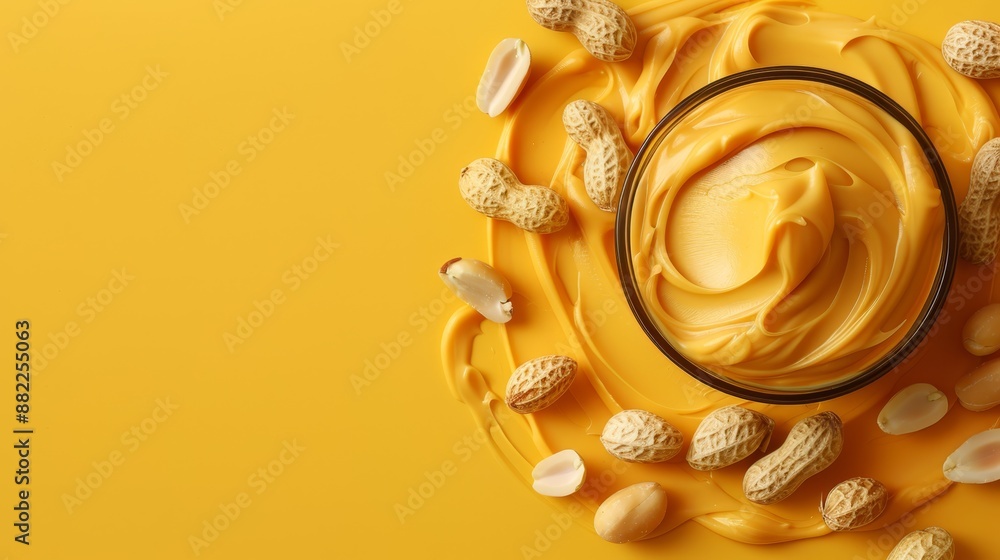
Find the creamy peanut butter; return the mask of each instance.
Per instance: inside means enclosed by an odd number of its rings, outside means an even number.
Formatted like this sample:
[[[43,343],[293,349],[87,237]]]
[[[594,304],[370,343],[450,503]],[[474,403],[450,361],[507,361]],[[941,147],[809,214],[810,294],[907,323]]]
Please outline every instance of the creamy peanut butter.
[[[855,375],[891,352],[919,319],[939,271],[945,220],[942,198],[920,144],[905,125],[866,99],[835,86],[800,80],[778,80],[746,84],[721,93],[699,105],[669,128],[641,174],[630,223],[633,270],[644,309],[671,344],[690,360],[744,384],[778,390],[825,387]]]
[[[514,319],[502,326],[486,322],[472,309],[459,310],[447,325],[441,346],[449,386],[490,436],[495,450],[530,492],[532,467],[542,458],[562,449],[576,449],[587,464],[588,480],[574,496],[550,500],[552,507],[579,522],[581,530],[593,530],[593,513],[605,497],[631,484],[656,480],[666,489],[669,503],[665,520],[651,536],[661,535],[691,521],[725,537],[748,543],[771,543],[828,535],[818,509],[819,497],[845,478],[862,475],[885,482],[891,496],[886,512],[867,529],[878,530],[890,524],[916,529],[906,513],[917,510],[950,487],[940,470],[943,459],[972,434],[992,426],[996,415],[973,413],[955,405],[932,429],[904,436],[889,436],[877,428],[877,413],[895,390],[916,382],[933,382],[954,403],[954,373],[969,370],[980,360],[961,350],[961,324],[976,308],[994,297],[992,268],[959,264],[948,303],[925,345],[907,363],[861,391],[816,405],[778,406],[747,404],[777,420],[773,443],[780,443],[796,420],[822,410],[833,410],[845,420],[845,450],[832,466],[804,483],[791,498],[769,507],[754,506],[743,497],[741,483],[748,461],[709,473],[696,472],[680,460],[654,465],[627,464],[610,457],[598,440],[606,420],[624,408],[644,408],[668,420],[689,438],[702,418],[716,408],[741,402],[711,389],[678,370],[647,338],[630,312],[620,287],[614,252],[614,215],[597,209],[586,194],[580,176],[584,153],[567,139],[559,118],[566,103],[581,98],[597,101],[615,114],[633,151],[671,107],[706,83],[736,72],[767,65],[792,64],[819,66],[851,75],[881,89],[913,115],[937,145],[961,202],[975,151],[1000,130],[996,108],[981,86],[947,69],[934,45],[873,22],[775,2],[654,0],[629,12],[640,32],[636,52],[626,64],[603,64],[578,49],[524,91],[514,114],[509,116],[496,153],[527,183],[549,184],[568,199],[573,217],[565,230],[546,236],[527,234],[506,223],[489,221],[486,231],[491,263],[508,278],[514,289]],[[850,246],[837,222],[847,223],[854,199],[835,205],[834,193],[850,181],[871,186],[855,198],[864,203],[902,196],[890,189],[900,164],[890,165],[876,151],[851,164],[794,150],[774,159],[787,184],[809,208],[796,214],[812,217],[803,228],[810,231],[805,247],[793,250],[841,246],[844,276]],[[551,353],[565,353],[579,362],[578,376],[570,391],[551,407],[526,417],[506,412],[502,397],[510,372],[521,362]],[[871,250],[884,250],[892,237],[906,245],[900,259],[925,259],[920,239],[939,226],[927,214],[925,227],[876,235],[905,218],[899,213],[935,203],[931,192],[891,205],[869,230]],[[707,284],[728,284],[754,276],[763,260],[778,263],[759,241],[767,228],[758,229],[757,258],[734,263],[727,269],[699,269],[697,278]],[[872,532],[831,535],[834,551],[865,555]],[[884,265],[878,276],[880,291],[921,291]],[[788,274],[807,282],[809,270],[830,266],[818,255],[808,254],[808,267],[794,261]],[[743,201],[758,221],[767,221],[773,202],[761,196],[768,204]],[[977,500],[974,487],[957,496],[948,491],[943,500]],[[901,322],[891,314],[870,324],[872,331]],[[828,125],[815,130],[815,145],[826,144]],[[779,280],[772,280],[767,298],[781,292]],[[649,544],[670,551],[670,537]],[[827,196],[809,190],[825,180]],[[689,184],[711,185],[711,180],[701,175]],[[844,140],[835,149],[855,150]]]

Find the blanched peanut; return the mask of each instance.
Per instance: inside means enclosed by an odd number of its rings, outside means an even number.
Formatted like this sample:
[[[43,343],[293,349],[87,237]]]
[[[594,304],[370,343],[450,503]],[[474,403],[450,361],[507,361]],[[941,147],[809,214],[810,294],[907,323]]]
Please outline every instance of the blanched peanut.
[[[470,305],[486,318],[497,323],[507,323],[512,317],[513,306],[511,302],[512,288],[508,281],[490,265],[475,259],[466,259],[458,257],[448,261],[439,269],[439,275],[443,282],[464,302]]]
[[[519,39],[507,38],[500,42],[492,52],[478,86],[476,98],[478,109],[492,117],[496,117],[506,109],[521,91],[526,83],[530,69],[531,59],[530,50],[525,42]]]
[[[571,449],[566,449],[549,456],[537,463],[532,472],[533,488],[539,494],[552,497],[564,497],[576,492],[582,486],[586,476],[586,470],[583,460],[577,452]]]
[[[991,304],[983,307],[975,312],[966,322],[963,329],[963,346],[971,353],[977,356],[984,356],[1000,350],[1000,304]]]
[[[921,430],[934,424],[943,418],[948,411],[949,405],[947,397],[940,391],[932,385],[925,383],[918,383],[909,386],[897,392],[882,409],[877,419],[878,426],[886,433],[896,435],[906,434]]]
[[[625,488],[609,496],[601,505],[595,514],[594,520],[595,530],[604,540],[615,543],[622,543],[634,541],[643,538],[655,529],[663,520],[667,507],[667,496],[661,485],[655,482],[643,482]]]
[[[963,407],[973,411],[985,411],[1000,404],[1000,358],[985,362],[958,380],[955,387],[958,398]]]

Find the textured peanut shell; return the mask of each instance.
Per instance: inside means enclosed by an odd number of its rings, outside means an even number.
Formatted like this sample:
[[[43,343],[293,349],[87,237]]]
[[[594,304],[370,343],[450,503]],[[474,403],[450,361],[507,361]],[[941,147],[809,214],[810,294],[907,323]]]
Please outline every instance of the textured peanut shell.
[[[956,24],[950,28],[942,42],[942,54],[946,62],[956,71],[971,78],[984,79],[1000,77],[1000,25],[992,22],[977,20],[968,20]]]
[[[794,426],[781,447],[754,463],[745,474],[743,482],[744,493],[750,501],[763,505],[775,503],[788,497],[807,479],[828,467],[839,455],[843,447],[843,436],[842,421],[834,412],[827,411],[803,419]]]
[[[939,527],[928,527],[927,529],[914,531],[904,536],[888,555],[887,560],[953,560],[955,555],[953,539],[947,531]]]
[[[875,479],[859,477],[847,480],[837,485],[829,492],[821,506],[822,516],[828,527],[835,531],[845,531],[855,529],[867,525],[879,517],[886,507],[888,500],[888,493],[884,485]]]
[[[614,62],[626,60],[631,56],[636,44],[637,34],[635,26],[625,11],[617,5],[607,0],[527,0],[526,4],[530,15],[537,23],[550,30],[571,32],[591,55],[600,60],[608,62]]]
[[[461,171],[459,181],[460,192],[464,200],[475,210],[489,217],[508,221],[520,228],[530,232],[543,234],[556,232],[564,227],[569,221],[569,208],[565,199],[552,189],[541,186],[522,184],[508,167],[498,160],[490,158],[482,158],[472,162]]]
[[[968,193],[959,208],[959,253],[962,258],[975,264],[983,264],[993,262],[997,255],[997,242],[1000,235],[1000,219],[997,197],[1000,192],[1000,138],[994,138],[985,144],[975,156],[972,168]]]
[[[610,112],[599,104],[585,100],[577,100],[567,105],[563,113],[563,123],[569,137],[587,152],[583,175],[586,192],[591,199],[602,210],[612,212],[616,210],[619,200],[619,194],[633,156],[625,141],[619,128]]]
[[[513,373],[507,384],[505,400],[510,409],[518,413],[525,414],[536,412],[550,406],[568,390],[574,380],[577,369],[576,361],[566,356],[550,355],[533,359],[520,365]]]
[[[633,409],[621,411],[608,420],[601,435],[601,442],[609,453],[627,462],[646,463],[654,463],[668,460],[678,453],[683,442],[683,436],[679,430],[661,417],[644,410]]]
[[[774,426],[774,421],[764,414],[735,405],[718,409],[704,418],[693,435],[686,458],[689,465],[694,469],[704,471],[720,469],[741,461],[760,449],[766,449]]]

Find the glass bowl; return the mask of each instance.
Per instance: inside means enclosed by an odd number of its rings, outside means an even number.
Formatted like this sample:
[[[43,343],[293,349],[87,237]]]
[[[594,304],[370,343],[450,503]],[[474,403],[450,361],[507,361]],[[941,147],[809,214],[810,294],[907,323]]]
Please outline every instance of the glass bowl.
[[[946,299],[954,275],[958,238],[956,203],[944,164],[923,128],[898,104],[878,90],[852,77],[819,68],[784,66],[747,70],[710,83],[679,103],[654,128],[641,147],[626,176],[615,223],[615,251],[623,292],[640,326],[661,352],[686,373],[717,390],[746,400],[776,404],[800,404],[828,400],[854,391],[876,380],[905,361],[921,343],[933,325]],[[690,163],[694,167],[706,160],[701,158],[701,152],[714,150],[728,154],[713,165],[721,167],[723,161],[728,165],[737,160],[738,152],[749,146],[750,141],[733,137],[727,123],[737,123],[743,118],[732,105],[738,99],[759,99],[749,123],[764,124],[757,130],[772,130],[756,140],[792,141],[792,135],[811,133],[821,116],[813,117],[805,104],[789,114],[789,106],[771,105],[768,92],[780,89],[802,97],[818,109],[830,104],[848,110],[843,115],[858,115],[859,137],[901,134],[909,137],[897,145],[900,149],[900,168],[906,170],[904,186],[911,191],[911,181],[924,181],[924,191],[937,195],[930,185],[936,186],[941,198],[927,211],[937,221],[922,234],[935,241],[940,230],[940,259],[935,259],[931,252],[914,272],[914,283],[921,282],[914,295],[907,291],[897,305],[911,311],[884,311],[895,323],[893,335],[852,354],[850,350],[824,366],[817,361],[798,369],[797,363],[806,363],[805,357],[792,362],[773,376],[762,368],[759,376],[745,374],[748,366],[733,361],[746,354],[741,353],[750,338],[736,340],[743,326],[733,327],[729,324],[704,329],[707,337],[723,334],[719,340],[741,350],[724,354],[721,363],[713,353],[712,359],[699,359],[707,354],[689,350],[697,346],[677,332],[704,334],[685,323],[683,329],[675,316],[704,317],[706,314],[693,305],[691,309],[682,309],[680,299],[671,299],[669,294],[679,293],[677,286],[688,286],[694,295],[690,302],[713,302],[724,296],[715,294],[713,285],[706,295],[706,287],[688,277],[674,261],[674,254],[665,249],[657,255],[667,255],[670,273],[681,279],[662,289],[674,291],[658,292],[655,274],[662,274],[662,257],[655,259],[642,253],[651,245],[650,236],[656,236],[662,248],[687,240],[683,226],[684,214],[656,205],[677,204],[681,193],[709,193],[709,190],[693,190],[698,177],[708,177],[716,169],[707,167],[680,170]],[[791,347],[805,340],[818,340],[817,345],[840,339],[824,339],[825,331],[811,333],[799,322],[797,333],[804,333]],[[753,322],[754,336],[771,336],[762,307]],[[728,180],[725,174],[710,190],[736,183],[742,176],[734,174]],[[880,253],[863,243],[863,254],[875,260]],[[795,292],[775,292],[773,301],[783,301]],[[885,166],[875,166],[876,176],[892,176]],[[901,225],[910,207],[896,208]],[[689,249],[682,245],[675,251],[680,259]],[[900,205],[900,191],[892,189],[895,204]],[[791,253],[804,261],[812,258],[807,253]],[[839,125],[834,121],[823,121],[837,133]],[[845,332],[855,329],[860,332],[868,327],[847,326]],[[727,336],[731,327],[737,329],[732,341]],[[853,156],[851,166],[867,158]],[[800,172],[811,164],[796,163]],[[813,377],[811,368],[826,373]],[[934,251],[937,247],[918,247],[922,251]],[[725,223],[706,226],[726,229]],[[789,229],[791,236],[805,228]],[[826,149],[821,141],[816,149],[820,152]],[[725,152],[731,145],[740,148],[731,152]],[[772,306],[768,312],[772,314],[781,307]],[[747,232],[747,238],[753,238],[758,232]],[[783,381],[787,379],[808,379],[809,381]],[[703,248],[691,248],[690,251],[708,251]],[[868,112],[879,120],[868,120]],[[744,243],[733,236],[733,244]],[[718,265],[705,261],[708,268]],[[848,174],[855,181],[860,175]],[[798,239],[787,243],[806,243]],[[736,287],[743,279],[733,280]],[[814,280],[815,286],[826,280]],[[855,105],[863,111],[854,113]],[[870,267],[879,263],[869,260]],[[754,158],[743,158],[753,164]],[[718,289],[718,294],[731,292]],[[732,259],[730,254],[720,260]],[[674,231],[670,237],[664,231]],[[717,348],[706,343],[705,348]],[[885,130],[879,130],[887,122]]]

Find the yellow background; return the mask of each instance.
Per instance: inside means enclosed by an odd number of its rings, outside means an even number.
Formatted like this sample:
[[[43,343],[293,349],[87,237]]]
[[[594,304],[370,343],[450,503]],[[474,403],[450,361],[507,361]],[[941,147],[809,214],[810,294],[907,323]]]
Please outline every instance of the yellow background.
[[[523,37],[534,48],[534,79],[576,45],[572,36],[545,31],[530,20],[521,0],[212,1],[5,0],[0,6],[0,318],[0,343],[14,348],[14,321],[30,319],[34,357],[29,424],[15,423],[13,371],[0,392],[0,512],[0,555],[14,559],[103,558],[521,558],[523,547],[537,547],[545,558],[764,557],[866,558],[885,530],[768,547],[733,544],[691,523],[657,541],[618,547],[602,542],[581,524],[563,528],[547,504],[522,485],[478,438],[470,415],[450,394],[440,363],[440,333],[458,303],[449,297],[435,270],[451,256],[486,258],[484,219],[464,205],[456,190],[458,169],[476,157],[492,155],[503,123],[470,110],[480,71],[492,47],[505,36]],[[952,22],[972,18],[1000,20],[1000,9],[993,3],[929,0],[827,0],[824,7],[862,17],[876,16],[938,43]],[[958,526],[959,557],[986,559],[996,541],[991,512],[962,511],[962,495],[976,490],[961,486],[918,516],[912,527],[948,522]],[[31,427],[31,546],[15,544],[14,428]],[[418,505],[401,519],[398,507]]]

